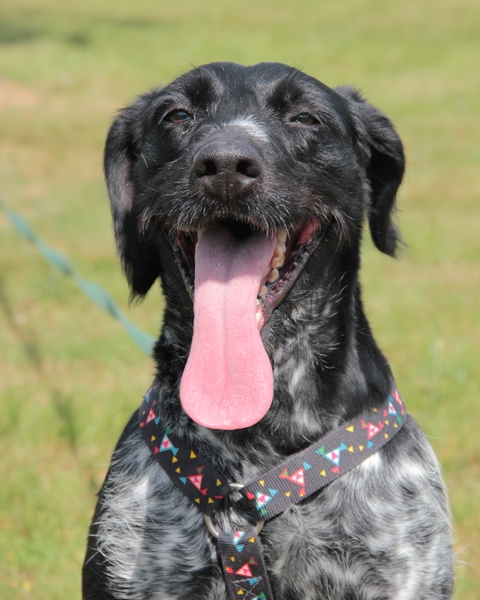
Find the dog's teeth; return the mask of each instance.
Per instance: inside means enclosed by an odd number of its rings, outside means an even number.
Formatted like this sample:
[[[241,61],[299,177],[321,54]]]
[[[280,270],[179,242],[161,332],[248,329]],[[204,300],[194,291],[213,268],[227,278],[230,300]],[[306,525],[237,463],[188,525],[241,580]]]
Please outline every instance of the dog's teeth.
[[[284,243],[278,243],[275,249],[271,263],[271,268],[279,268],[283,266],[285,258],[286,247]]]
[[[263,285],[260,289],[259,294],[258,294],[260,298],[265,298],[268,294],[269,291],[267,286],[265,285]]]
[[[284,257],[276,257],[272,260],[271,265],[271,266],[273,269],[277,269],[282,267],[284,263]]]
[[[279,243],[283,243],[285,244],[287,240],[287,232],[285,231],[280,231],[277,236],[277,239]]]
[[[257,312],[256,315],[256,319],[257,327],[260,323],[262,315],[261,312]]]
[[[270,273],[268,279],[268,280],[270,283],[274,283],[279,277],[279,273],[278,269],[274,268]]]
[[[259,306],[261,302],[257,297],[256,302],[256,306]]]

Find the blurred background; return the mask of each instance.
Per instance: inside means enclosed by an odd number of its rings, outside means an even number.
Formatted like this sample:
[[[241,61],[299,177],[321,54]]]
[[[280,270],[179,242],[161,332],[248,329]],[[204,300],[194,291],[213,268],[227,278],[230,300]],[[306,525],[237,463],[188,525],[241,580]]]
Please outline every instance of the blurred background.
[[[129,308],[127,287],[116,259],[107,198],[102,176],[102,151],[106,133],[115,112],[139,94],[204,62],[225,60],[249,64],[272,60],[298,67],[329,85],[353,84],[393,120],[406,146],[407,174],[399,196],[399,223],[407,245],[398,261],[381,255],[365,237],[362,279],[366,306],[376,338],[390,361],[406,404],[430,437],[442,465],[451,496],[457,564],[456,597],[477,600],[480,581],[480,417],[478,365],[480,361],[480,9],[479,0],[295,0],[186,0],[182,2],[102,0],[0,0],[0,195],[5,205],[21,214],[45,242],[66,254],[83,276],[107,289],[132,321],[154,336],[160,328],[163,302],[157,288],[141,306]],[[88,526],[115,442],[152,379],[153,365],[117,322],[89,301],[69,277],[51,267],[31,244],[21,237],[0,209],[0,598],[5,599],[80,599],[80,574]]]

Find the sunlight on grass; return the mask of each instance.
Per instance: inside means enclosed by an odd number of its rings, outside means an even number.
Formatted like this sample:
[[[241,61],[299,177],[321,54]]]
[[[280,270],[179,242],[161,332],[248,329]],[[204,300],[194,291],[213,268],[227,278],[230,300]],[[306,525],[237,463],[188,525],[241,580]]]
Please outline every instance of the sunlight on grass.
[[[67,254],[83,276],[107,288],[131,320],[154,336],[159,331],[163,301],[157,288],[140,307],[128,307],[128,291],[116,259],[106,193],[102,177],[102,145],[115,111],[145,90],[165,82],[197,64],[215,60],[232,60],[247,64],[270,60],[298,66],[332,86],[349,83],[364,91],[366,97],[393,118],[406,145],[408,170],[399,199],[399,222],[407,245],[397,262],[377,253],[366,235],[362,276],[366,307],[379,343],[389,358],[407,406],[427,432],[443,466],[451,497],[458,557],[457,597],[476,600],[480,583],[480,461],[478,364],[480,360],[480,179],[477,172],[480,161],[480,4],[472,0],[413,1],[347,0],[337,3],[316,0],[280,1],[185,0],[181,3],[57,0],[0,0],[0,195],[11,208],[21,213],[48,244]],[[153,365],[127,336],[121,325],[90,304],[70,280],[52,269],[12,228],[0,212],[0,478],[0,598],[7,600],[80,598],[80,573],[88,525],[114,444],[153,376]]]

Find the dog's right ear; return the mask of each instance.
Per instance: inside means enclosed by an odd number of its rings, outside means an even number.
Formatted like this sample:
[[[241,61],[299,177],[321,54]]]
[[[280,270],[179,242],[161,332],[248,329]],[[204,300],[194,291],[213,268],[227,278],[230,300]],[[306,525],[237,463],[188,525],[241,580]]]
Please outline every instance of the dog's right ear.
[[[151,93],[138,98],[135,103],[122,110],[111,126],[107,138],[104,156],[104,169],[110,200],[117,248],[131,291],[132,298],[146,295],[160,273],[160,261],[155,249],[155,245],[141,229],[140,220],[143,206],[136,196],[138,192],[134,175],[136,162],[141,158],[141,146],[145,133],[146,114],[151,101]]]

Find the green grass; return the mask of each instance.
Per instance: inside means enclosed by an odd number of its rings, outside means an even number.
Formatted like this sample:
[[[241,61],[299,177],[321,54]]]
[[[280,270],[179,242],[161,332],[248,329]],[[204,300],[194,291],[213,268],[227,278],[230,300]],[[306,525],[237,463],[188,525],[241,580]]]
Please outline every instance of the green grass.
[[[456,593],[460,599],[476,600],[480,583],[480,419],[478,369],[480,358],[480,35],[480,4],[475,0],[405,0],[401,2],[373,0],[277,0],[273,1],[189,0],[179,3],[139,0],[135,2],[76,0],[0,0],[0,194],[10,207],[22,213],[47,243],[68,254],[82,275],[106,287],[134,322],[153,334],[159,330],[162,299],[157,289],[140,308],[128,308],[128,292],[117,263],[101,167],[102,144],[115,111],[151,86],[164,82],[198,64],[214,60],[231,60],[249,64],[270,59],[298,66],[330,85],[353,83],[394,120],[406,146],[409,170],[399,198],[399,221],[407,244],[400,261],[391,261],[365,242],[363,280],[366,305],[377,339],[389,358],[409,408],[428,433],[444,469],[451,496],[458,561]],[[74,283],[49,267],[0,213],[0,597],[5,600],[79,598],[80,571],[88,525],[114,443],[150,381],[154,366],[137,348],[117,322],[102,313],[80,294]]]

